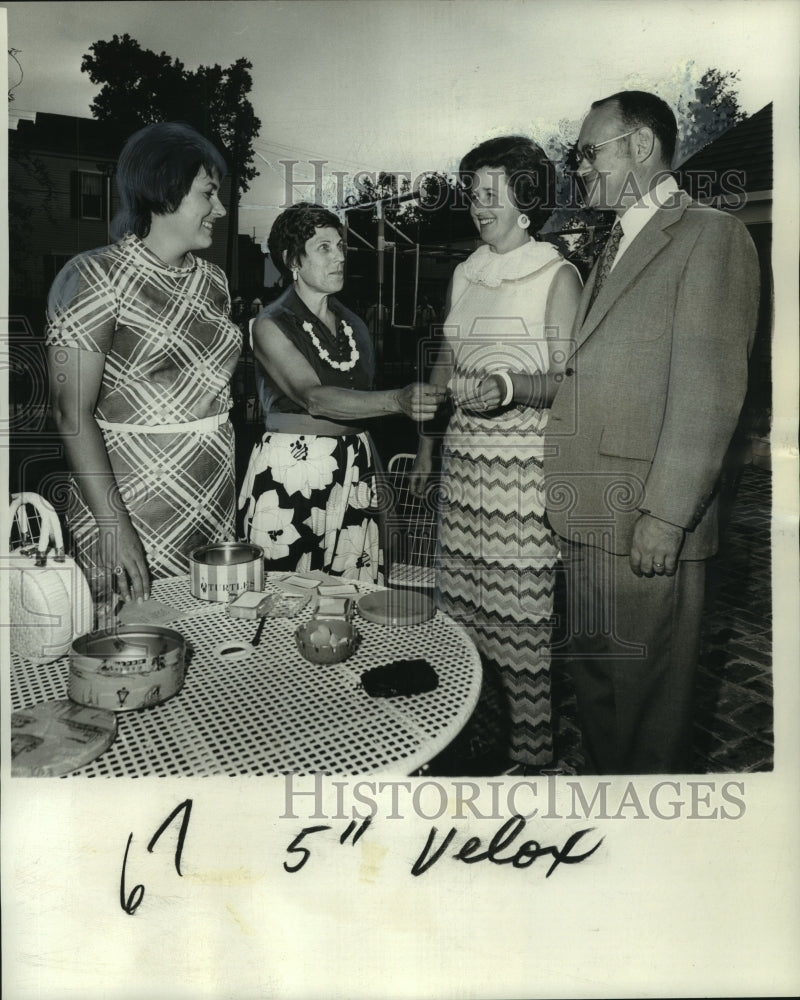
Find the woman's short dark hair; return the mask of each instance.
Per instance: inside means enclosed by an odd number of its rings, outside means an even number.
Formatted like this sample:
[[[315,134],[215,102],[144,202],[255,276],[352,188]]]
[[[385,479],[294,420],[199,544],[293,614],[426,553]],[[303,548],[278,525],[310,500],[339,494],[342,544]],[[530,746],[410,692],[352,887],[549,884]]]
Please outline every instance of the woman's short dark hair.
[[[112,235],[117,239],[131,231],[142,239],[149,233],[153,215],[164,215],[175,211],[191,188],[193,182],[202,167],[210,175],[218,174],[220,181],[227,173],[227,166],[217,147],[186,123],[164,122],[146,126],[129,137],[124,146],[117,165],[116,180],[121,204],[112,224]]]
[[[286,279],[291,279],[291,267],[297,264],[305,254],[305,243],[314,236],[317,229],[331,227],[341,234],[342,225],[337,215],[320,205],[304,202],[292,206],[281,213],[274,222],[268,238],[268,248],[272,262]]]
[[[530,138],[520,135],[508,135],[485,140],[462,158],[459,168],[459,178],[467,190],[473,185],[476,172],[483,168],[502,169],[505,173],[514,206],[531,219],[531,233],[539,232],[555,206],[555,168],[542,149]]]

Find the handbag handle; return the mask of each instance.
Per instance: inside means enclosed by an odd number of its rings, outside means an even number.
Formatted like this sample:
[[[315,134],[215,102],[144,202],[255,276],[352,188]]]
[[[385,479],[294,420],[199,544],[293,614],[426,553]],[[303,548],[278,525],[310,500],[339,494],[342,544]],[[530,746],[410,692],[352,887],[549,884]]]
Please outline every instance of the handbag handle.
[[[40,518],[41,528],[37,547],[38,551],[36,565],[46,565],[46,555],[51,538],[55,547],[55,560],[62,563],[65,559],[62,530],[57,514],[51,504],[40,495],[32,492],[20,492],[12,495],[9,511],[9,521],[19,511],[24,521],[19,522],[27,531],[27,516],[24,511],[24,505],[29,504],[36,510]]]

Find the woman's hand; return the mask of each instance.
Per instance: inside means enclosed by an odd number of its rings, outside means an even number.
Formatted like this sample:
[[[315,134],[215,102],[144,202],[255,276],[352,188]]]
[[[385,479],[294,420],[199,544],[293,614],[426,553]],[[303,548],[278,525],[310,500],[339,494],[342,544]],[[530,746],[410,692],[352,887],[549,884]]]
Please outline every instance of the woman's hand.
[[[103,375],[106,355],[96,352],[50,347],[48,352],[53,420],[63,440],[69,464],[84,501],[93,515],[100,534],[92,583],[97,602],[113,603],[115,591],[126,600],[149,598],[150,580],[144,548],[121,498],[102,435],[93,414]]]
[[[491,374],[482,379],[477,387],[476,408],[488,412],[500,408],[506,395],[506,386],[504,381],[499,375]]]
[[[284,395],[288,396],[310,415],[336,421],[351,422],[402,413],[414,421],[427,421],[434,417],[439,406],[446,399],[446,390],[431,383],[417,382],[400,389],[370,390],[354,390],[324,385],[308,361],[272,320],[264,318],[255,324],[253,332],[254,355]]]
[[[446,400],[446,389],[428,383],[418,382],[407,386],[397,391],[397,400],[401,410],[406,416],[415,421],[427,421],[434,417],[439,407]]]
[[[455,402],[463,409],[480,413],[493,411],[501,406],[506,395],[506,386],[502,377],[496,374],[491,374],[482,378],[473,376],[451,379],[451,389]]]
[[[433,458],[431,450],[421,448],[416,455],[412,468],[408,475],[408,487],[411,494],[418,497],[422,497],[433,467]]]
[[[149,599],[150,593],[150,578],[144,548],[138,534],[127,516],[119,518],[113,526],[103,527],[100,532],[100,548],[104,581],[104,591],[109,601],[113,600],[115,590],[126,602]]]

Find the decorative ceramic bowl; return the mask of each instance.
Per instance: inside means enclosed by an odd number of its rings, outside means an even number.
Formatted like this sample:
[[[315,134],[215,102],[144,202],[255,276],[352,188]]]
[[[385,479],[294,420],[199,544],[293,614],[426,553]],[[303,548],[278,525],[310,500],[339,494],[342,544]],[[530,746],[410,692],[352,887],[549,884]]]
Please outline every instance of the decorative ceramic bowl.
[[[308,622],[299,626],[295,632],[295,637],[298,649],[305,659],[315,664],[329,664],[343,661],[354,653],[359,635],[354,625],[342,619],[331,619],[313,618]]]

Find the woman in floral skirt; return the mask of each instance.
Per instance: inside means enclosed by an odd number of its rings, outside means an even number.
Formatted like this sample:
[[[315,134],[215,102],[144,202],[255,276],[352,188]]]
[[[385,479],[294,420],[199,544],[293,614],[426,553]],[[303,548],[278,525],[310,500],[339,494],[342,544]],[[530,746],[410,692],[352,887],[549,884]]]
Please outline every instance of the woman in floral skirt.
[[[320,206],[304,203],[287,208],[275,221],[268,241],[271,259],[291,283],[280,297],[260,312],[252,324],[252,342],[256,363],[256,382],[267,429],[252,454],[238,500],[245,538],[264,547],[267,570],[322,570],[333,575],[376,581],[382,567],[374,475],[377,461],[371,439],[361,425],[367,419],[401,413],[416,421],[430,420],[445,397],[444,389],[417,382],[397,390],[373,391],[374,355],[366,324],[333,296],[344,284],[345,249],[339,217]]]

